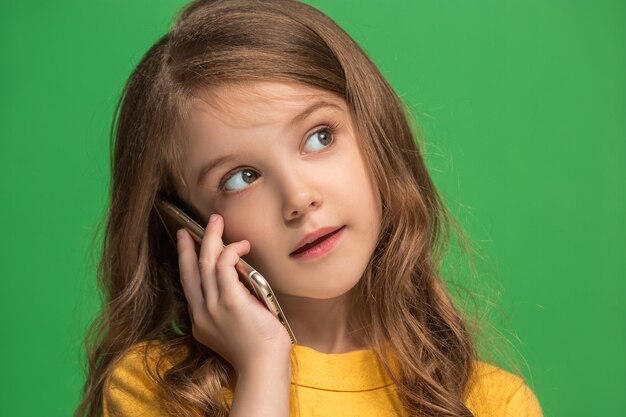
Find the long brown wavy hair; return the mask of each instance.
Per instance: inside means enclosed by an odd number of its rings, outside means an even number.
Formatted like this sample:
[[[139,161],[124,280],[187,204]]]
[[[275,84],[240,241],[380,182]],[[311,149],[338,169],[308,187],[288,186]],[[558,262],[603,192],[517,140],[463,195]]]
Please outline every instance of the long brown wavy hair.
[[[447,211],[424,164],[421,129],[387,81],[359,45],[330,18],[310,5],[291,0],[197,0],[184,7],[169,31],[150,48],[130,76],[116,108],[111,133],[111,173],[110,198],[98,270],[98,284],[104,306],[84,338],[89,370],[75,417],[101,415],[104,383],[121,356],[140,341],[159,341],[163,358],[176,358],[166,373],[153,375],[160,388],[164,409],[177,416],[199,415],[226,416],[228,412],[221,389],[232,384],[233,370],[229,363],[193,339],[186,300],[180,284],[176,251],[159,220],[152,203],[160,193],[183,203],[188,200],[182,174],[181,133],[193,94],[221,85],[268,80],[296,82],[338,95],[346,101],[369,168],[379,188],[383,204],[381,232],[373,255],[351,299],[369,342],[395,383],[409,416],[472,416],[464,402],[477,353],[472,335],[477,326],[465,320],[453,303],[441,276],[441,261],[452,230],[466,242],[461,228]],[[389,363],[388,354],[398,359],[399,369]],[[355,306],[367,304],[368,309],[360,310]]]

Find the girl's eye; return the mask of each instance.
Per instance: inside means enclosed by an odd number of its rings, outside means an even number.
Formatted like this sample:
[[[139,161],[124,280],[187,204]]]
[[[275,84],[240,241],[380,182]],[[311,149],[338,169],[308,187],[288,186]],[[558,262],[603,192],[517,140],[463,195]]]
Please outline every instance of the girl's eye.
[[[220,184],[220,189],[223,189],[227,191],[238,191],[243,189],[249,184],[251,184],[257,179],[258,175],[257,173],[250,169],[246,168],[235,172],[234,174],[227,177],[225,181]]]
[[[316,139],[310,142],[313,143],[317,142],[319,144],[321,143],[322,146],[314,145],[313,151],[318,151],[324,148],[333,143],[334,139],[334,129],[331,125],[327,127],[324,127],[314,132],[308,137]],[[309,140],[307,139],[306,143],[309,143]]]
[[[219,190],[229,192],[235,192],[246,188],[246,184],[251,184],[259,175],[253,170],[248,168],[244,168],[227,175],[221,180],[218,186]],[[335,133],[339,127],[338,123],[335,123],[328,126],[323,127],[314,132],[308,137],[306,142],[315,143],[313,142],[321,143],[321,146],[314,146],[313,152],[333,144],[335,140]],[[310,138],[314,138],[314,140],[310,140]]]

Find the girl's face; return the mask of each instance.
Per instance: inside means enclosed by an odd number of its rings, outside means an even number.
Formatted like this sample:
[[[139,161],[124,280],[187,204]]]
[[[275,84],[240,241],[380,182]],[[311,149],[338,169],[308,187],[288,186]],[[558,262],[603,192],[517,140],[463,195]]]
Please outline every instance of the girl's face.
[[[224,86],[214,90],[195,103],[188,129],[189,147],[186,151],[184,173],[190,192],[191,203],[201,214],[204,228],[211,213],[216,212],[223,216],[225,225],[223,239],[225,244],[245,239],[251,243],[251,252],[242,258],[267,278],[276,293],[288,295],[321,299],[333,298],[346,293],[359,281],[373,253],[380,229],[381,217],[381,203],[378,190],[369,174],[360,150],[360,139],[355,136],[349,112],[344,100],[329,93],[296,83],[270,82],[254,82],[236,88]],[[321,228],[345,226],[334,248],[320,257],[304,260],[290,256],[304,236]],[[337,126],[334,133],[329,130],[329,126]]]

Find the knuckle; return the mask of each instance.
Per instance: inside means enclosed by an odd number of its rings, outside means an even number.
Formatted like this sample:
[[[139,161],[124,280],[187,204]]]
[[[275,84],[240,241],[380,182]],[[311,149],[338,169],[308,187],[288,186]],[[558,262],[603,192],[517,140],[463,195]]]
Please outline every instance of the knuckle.
[[[238,306],[238,301],[235,297],[231,296],[226,296],[221,299],[222,308],[227,312],[231,313],[237,310]]]
[[[231,266],[228,254],[224,252],[222,252],[222,253],[218,258],[215,264],[217,270],[223,271],[228,269]]]
[[[198,262],[207,264],[209,263],[211,259],[208,255],[209,254],[201,254],[198,258]]]
[[[211,265],[210,259],[207,257],[201,257],[198,262],[199,269],[202,271],[207,271],[210,269]]]
[[[219,314],[219,306],[212,302],[207,304],[207,310],[209,317],[214,318]]]

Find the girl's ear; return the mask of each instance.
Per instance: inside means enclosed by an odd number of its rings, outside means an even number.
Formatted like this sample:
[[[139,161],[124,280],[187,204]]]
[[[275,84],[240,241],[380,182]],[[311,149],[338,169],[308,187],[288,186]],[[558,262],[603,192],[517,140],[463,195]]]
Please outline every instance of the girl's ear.
[[[179,223],[172,219],[172,213],[162,204],[162,202],[174,204],[179,209],[186,215],[203,228],[204,226],[198,220],[200,217],[194,209],[181,198],[174,194],[169,194],[161,192],[156,194],[155,202],[153,205],[153,209],[159,219],[161,225],[176,249],[177,245],[177,241],[176,237],[177,230],[182,227]],[[196,249],[199,249],[200,246],[196,240]],[[156,203],[159,199],[161,203]]]
[[[203,223],[198,221],[201,217],[195,208],[190,205],[175,193],[169,193],[161,191],[157,194],[156,198],[160,198],[164,200],[169,201],[178,207],[183,211],[197,223],[201,225]]]

